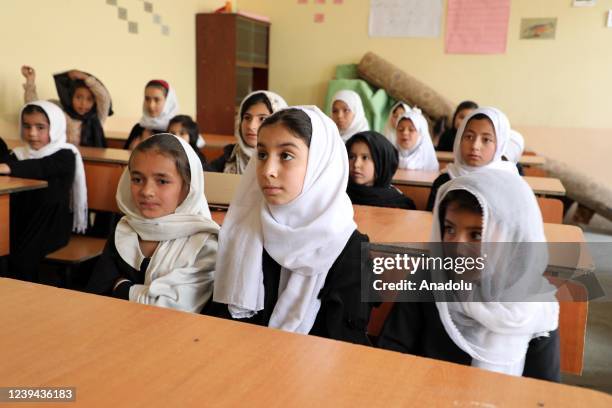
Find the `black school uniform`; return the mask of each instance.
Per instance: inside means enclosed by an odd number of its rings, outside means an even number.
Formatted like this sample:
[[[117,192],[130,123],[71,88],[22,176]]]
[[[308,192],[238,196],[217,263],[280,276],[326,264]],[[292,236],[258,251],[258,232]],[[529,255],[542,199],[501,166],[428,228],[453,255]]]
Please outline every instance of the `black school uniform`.
[[[222,155],[206,165],[205,170],[213,172],[224,172],[225,166],[227,162],[230,158],[232,154],[234,148],[237,144],[229,144],[224,147]]]
[[[370,345],[366,332],[372,304],[361,301],[361,244],[369,241],[368,237],[355,230],[347,242],[345,247],[330,269],[320,293],[321,306],[313,326],[309,334],[353,343]],[[264,308],[251,318],[237,320],[263,326],[267,326],[278,298],[278,290],[281,266],[274,261],[264,250],[262,263],[263,268],[265,293],[264,300]],[[201,312],[205,314],[232,319],[226,304],[212,303]]]
[[[435,302],[401,302],[394,305],[386,321],[377,342],[378,347],[390,350],[471,366],[472,358],[457,346],[446,332],[439,315]],[[557,382],[560,382],[560,345],[558,329],[551,332],[549,337],[533,338],[529,344],[522,376]]]
[[[38,281],[38,271],[40,263],[46,255],[66,245],[70,238],[73,222],[73,218],[70,208],[70,200],[75,171],[75,154],[71,150],[61,149],[51,155],[38,159],[19,160],[4,148],[0,148],[0,162],[6,163],[10,168],[12,177],[30,178],[47,181],[47,188],[10,194],[10,241],[9,274],[17,278],[34,282]]]
[[[105,248],[93,271],[89,281],[86,287],[87,292],[129,300],[129,293],[130,287],[134,284],[144,284],[146,271],[150,262],[150,258],[145,258],[141,264],[139,270],[134,268],[123,260],[116,249],[115,242],[115,230],[113,229],[109,235]],[[123,283],[113,290],[115,284],[120,277],[131,281]]]
[[[426,209],[428,211],[433,211],[435,203],[436,195],[440,187],[451,179],[449,173],[442,173],[435,179],[432,185],[429,197],[428,198]]]
[[[391,185],[384,187],[369,187],[355,184],[350,182],[347,188],[347,193],[353,204],[392,208],[397,208],[411,210],[415,210],[416,207],[413,201],[408,197]]]
[[[444,151],[451,152],[453,151],[454,143],[457,131],[457,129],[451,128],[444,131],[440,137],[438,144],[436,148],[437,151]]]

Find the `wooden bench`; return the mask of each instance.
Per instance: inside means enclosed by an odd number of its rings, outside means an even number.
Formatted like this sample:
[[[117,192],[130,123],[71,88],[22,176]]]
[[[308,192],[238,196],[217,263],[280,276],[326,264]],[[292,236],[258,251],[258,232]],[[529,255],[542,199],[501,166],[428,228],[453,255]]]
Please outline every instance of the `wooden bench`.
[[[105,239],[73,234],[68,244],[56,251],[46,256],[47,263],[56,264],[63,266],[62,275],[64,287],[68,288],[72,287],[72,276],[73,268],[84,262],[101,255],[106,243]]]

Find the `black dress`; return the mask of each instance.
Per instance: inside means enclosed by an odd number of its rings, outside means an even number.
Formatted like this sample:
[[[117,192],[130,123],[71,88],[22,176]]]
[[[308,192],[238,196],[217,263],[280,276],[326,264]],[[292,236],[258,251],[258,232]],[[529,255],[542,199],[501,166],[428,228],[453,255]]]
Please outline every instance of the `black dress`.
[[[448,335],[441,321],[435,302],[401,302],[394,305],[385,323],[377,342],[378,347],[390,350],[466,365],[471,365],[472,358],[457,346]],[[532,339],[529,344],[522,376],[557,382],[560,382],[560,345],[558,329],[551,332],[549,336]]]
[[[150,262],[150,258],[145,258],[140,266],[139,270],[134,268],[123,260],[115,247],[114,228],[109,235],[106,245],[103,252],[95,266],[85,290],[90,293],[109,296],[129,300],[129,293],[130,287],[134,284],[144,284],[146,271]],[[131,281],[123,283],[113,290],[115,284],[120,277]]]
[[[451,179],[449,173],[442,173],[435,179],[432,185],[429,197],[428,198],[426,209],[428,211],[433,211],[435,204],[436,195],[440,187]]]
[[[237,144],[229,144],[224,147],[222,155],[206,165],[205,170],[213,172],[224,172],[225,165],[230,158],[234,148]]]
[[[457,131],[457,129],[451,128],[444,131],[444,133],[440,137],[438,144],[436,148],[437,151],[443,151],[452,152],[454,147],[454,143]]]
[[[370,342],[366,334],[372,304],[361,301],[361,244],[369,241],[368,237],[355,230],[347,242],[345,247],[330,269],[323,287],[319,295],[321,306],[313,326],[309,334],[353,343],[369,345]],[[262,326],[267,326],[277,300],[281,266],[274,261],[264,250],[262,263],[263,268],[265,293],[264,300],[264,309],[251,318],[238,320]],[[201,313],[231,319],[227,305],[211,302]]]
[[[384,187],[367,187],[349,182],[347,189],[347,193],[353,204],[392,208],[397,208],[411,210],[415,210],[416,207],[413,201],[408,197],[391,185]]]
[[[30,178],[47,181],[47,188],[10,194],[10,241],[9,274],[17,278],[34,282],[38,281],[38,271],[40,263],[46,255],[66,245],[70,238],[73,222],[73,218],[70,208],[70,200],[75,168],[75,155],[71,150],[61,149],[51,155],[38,159],[19,160],[7,151],[5,147],[0,147],[0,162],[6,163],[10,168],[12,177]]]

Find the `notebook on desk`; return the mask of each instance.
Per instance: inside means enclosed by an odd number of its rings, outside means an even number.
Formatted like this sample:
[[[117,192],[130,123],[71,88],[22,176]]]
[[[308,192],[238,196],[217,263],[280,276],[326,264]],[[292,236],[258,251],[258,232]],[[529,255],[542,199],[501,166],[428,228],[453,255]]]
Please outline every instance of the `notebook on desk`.
[[[205,191],[205,195],[210,207],[213,208],[228,208],[229,205],[237,189],[241,176],[236,174],[232,174],[212,172],[204,172]]]

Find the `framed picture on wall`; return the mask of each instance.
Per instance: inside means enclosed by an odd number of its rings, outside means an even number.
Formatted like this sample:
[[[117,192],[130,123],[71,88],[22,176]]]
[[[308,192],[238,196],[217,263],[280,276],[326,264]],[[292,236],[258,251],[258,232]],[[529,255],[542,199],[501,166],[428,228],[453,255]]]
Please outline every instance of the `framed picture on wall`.
[[[593,6],[596,4],[596,0],[573,0],[573,7],[588,7]]]

